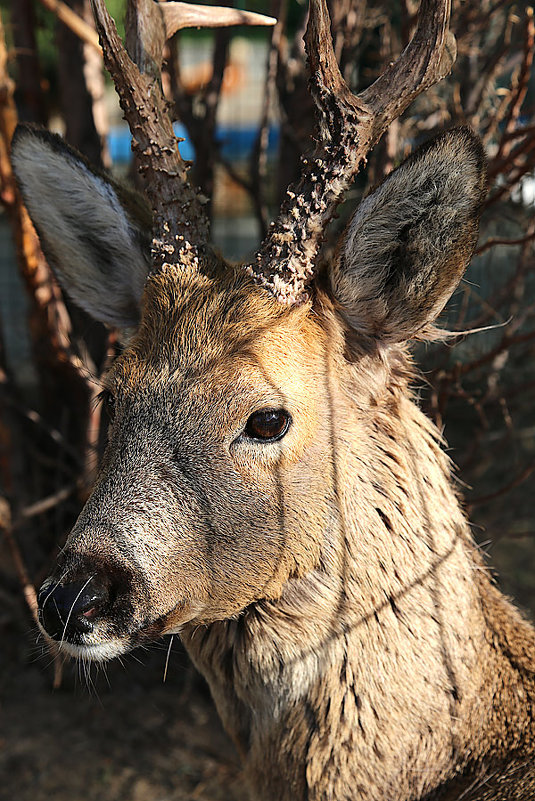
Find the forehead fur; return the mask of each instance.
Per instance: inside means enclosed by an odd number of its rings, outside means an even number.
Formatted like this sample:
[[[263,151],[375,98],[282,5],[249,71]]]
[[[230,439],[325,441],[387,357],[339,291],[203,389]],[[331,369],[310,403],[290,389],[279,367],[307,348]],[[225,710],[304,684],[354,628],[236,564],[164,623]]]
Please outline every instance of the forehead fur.
[[[272,346],[280,355],[284,351],[291,363],[293,350],[306,343],[307,349],[315,350],[315,343],[321,338],[319,325],[310,318],[308,306],[288,308],[279,303],[264,290],[256,286],[244,270],[227,266],[211,275],[168,266],[148,280],[144,296],[141,324],[125,355],[127,361],[132,357],[159,370],[171,369],[191,378],[248,352],[261,355]]]

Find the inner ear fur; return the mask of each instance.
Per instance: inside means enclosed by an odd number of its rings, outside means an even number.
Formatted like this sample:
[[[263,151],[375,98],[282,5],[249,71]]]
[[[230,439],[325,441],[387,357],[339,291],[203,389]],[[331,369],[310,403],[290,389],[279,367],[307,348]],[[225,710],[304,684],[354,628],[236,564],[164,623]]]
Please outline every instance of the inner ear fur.
[[[421,146],[362,201],[343,235],[330,276],[331,293],[343,317],[354,331],[387,344],[425,336],[460,281],[477,242],[480,211],[486,192],[486,160],[480,140],[467,128],[457,128],[447,132]]]
[[[121,328],[137,325],[139,317],[139,305],[150,263],[151,212],[143,198],[113,182],[108,176],[92,167],[83,156],[69,146],[58,136],[31,125],[19,125],[12,140],[11,157],[14,170],[23,198],[40,239],[46,258],[71,300],[94,318],[109,325]]]

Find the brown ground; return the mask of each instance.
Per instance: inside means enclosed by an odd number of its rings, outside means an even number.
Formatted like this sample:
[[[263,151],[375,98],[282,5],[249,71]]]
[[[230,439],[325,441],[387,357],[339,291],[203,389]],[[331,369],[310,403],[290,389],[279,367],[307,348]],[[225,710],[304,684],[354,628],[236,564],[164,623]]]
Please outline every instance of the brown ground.
[[[245,801],[246,797],[235,751],[222,729],[202,679],[195,674],[179,645],[174,644],[165,685],[162,681],[166,657],[166,648],[137,653],[124,660],[124,666],[112,662],[107,669],[109,686],[101,673],[90,692],[73,667],[67,667],[62,690],[51,690],[51,671],[45,668],[46,660],[33,657],[27,636],[27,648],[9,636],[2,641],[2,665],[0,669],[0,799],[7,801],[165,801]]]

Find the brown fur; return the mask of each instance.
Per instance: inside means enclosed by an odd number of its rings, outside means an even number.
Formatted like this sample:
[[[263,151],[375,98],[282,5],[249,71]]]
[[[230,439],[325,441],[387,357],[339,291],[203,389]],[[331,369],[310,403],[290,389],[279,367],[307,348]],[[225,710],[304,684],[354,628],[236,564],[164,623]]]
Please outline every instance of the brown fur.
[[[71,534],[53,577],[62,586],[98,573],[111,581],[115,593],[88,633],[62,646],[71,653],[105,659],[164,632],[179,631],[191,656],[208,680],[222,720],[242,755],[254,797],[263,801],[454,801],[530,801],[535,795],[535,632],[494,585],[475,546],[452,484],[450,464],[436,430],[417,407],[410,389],[413,372],[406,340],[427,330],[455,287],[472,248],[485,184],[481,148],[465,130],[442,137],[393,174],[390,190],[402,196],[414,169],[438,185],[432,214],[427,196],[415,218],[419,188],[394,223],[382,200],[373,209],[388,267],[379,270],[362,254],[374,252],[357,211],[323,289],[317,286],[307,304],[283,308],[243,272],[212,255],[196,271],[172,264],[148,278],[139,327],[106,379],[116,405],[106,454],[95,489]],[[242,435],[249,415],[264,408],[285,408],[293,420],[281,441],[259,445]],[[450,186],[451,175],[463,175],[465,189]],[[93,295],[98,303],[98,277],[93,277]]]

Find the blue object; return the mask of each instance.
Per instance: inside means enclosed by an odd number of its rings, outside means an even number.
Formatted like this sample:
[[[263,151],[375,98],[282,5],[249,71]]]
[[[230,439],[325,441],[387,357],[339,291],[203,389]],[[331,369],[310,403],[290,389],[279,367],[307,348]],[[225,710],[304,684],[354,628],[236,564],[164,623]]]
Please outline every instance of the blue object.
[[[221,151],[224,157],[232,160],[247,159],[250,155],[259,130],[255,127],[221,126],[216,129],[216,137],[221,145]],[[132,158],[130,130],[125,126],[118,126],[111,129],[108,136],[108,147],[113,164],[122,165],[128,164]],[[185,161],[193,161],[195,157],[195,151],[187,136],[186,128],[178,122],[173,125],[176,137],[186,140],[179,143],[180,154]],[[280,134],[280,129],[278,125],[272,125],[269,130],[268,143],[268,156],[272,155],[277,151]]]

